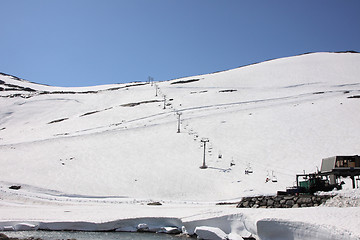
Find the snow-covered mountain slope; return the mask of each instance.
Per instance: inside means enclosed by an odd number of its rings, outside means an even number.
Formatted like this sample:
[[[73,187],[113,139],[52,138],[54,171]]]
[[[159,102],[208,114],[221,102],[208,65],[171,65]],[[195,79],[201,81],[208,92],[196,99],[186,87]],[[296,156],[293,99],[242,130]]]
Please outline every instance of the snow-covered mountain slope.
[[[227,71],[154,83],[135,83],[79,88],[63,88],[40,85],[2,74],[0,78],[0,181],[16,184],[24,184],[73,194],[178,200],[215,200],[236,199],[242,196],[260,194],[269,194],[293,185],[296,173],[314,171],[320,166],[322,158],[337,155],[352,155],[360,153],[359,137],[360,131],[360,53],[314,53],[269,61]],[[206,146],[206,169],[200,169],[203,159],[203,147],[201,141],[204,137],[209,140]],[[177,133],[177,112],[181,113],[181,132]],[[275,174],[277,182],[265,182],[266,177]],[[253,174],[244,174],[245,169],[251,167]]]

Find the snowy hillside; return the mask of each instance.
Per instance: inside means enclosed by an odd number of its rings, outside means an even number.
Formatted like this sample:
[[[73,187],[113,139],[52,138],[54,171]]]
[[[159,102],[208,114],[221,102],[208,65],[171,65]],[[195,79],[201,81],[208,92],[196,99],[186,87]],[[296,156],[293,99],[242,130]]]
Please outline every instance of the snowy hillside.
[[[135,83],[79,88],[64,88],[40,85],[2,74],[0,76],[0,182],[8,184],[19,184],[33,189],[40,188],[71,194],[98,196],[118,196],[143,199],[212,201],[238,199],[243,196],[259,194],[272,194],[294,184],[296,173],[315,171],[323,158],[335,155],[351,155],[360,154],[359,136],[360,132],[360,54],[350,53],[315,53],[269,61],[222,72],[153,83]],[[206,147],[206,169],[200,169],[203,158],[202,138],[210,140]],[[177,112],[181,113],[181,132],[177,133]],[[277,177],[277,182],[264,182],[268,175]],[[251,168],[254,173],[244,174],[246,168]]]

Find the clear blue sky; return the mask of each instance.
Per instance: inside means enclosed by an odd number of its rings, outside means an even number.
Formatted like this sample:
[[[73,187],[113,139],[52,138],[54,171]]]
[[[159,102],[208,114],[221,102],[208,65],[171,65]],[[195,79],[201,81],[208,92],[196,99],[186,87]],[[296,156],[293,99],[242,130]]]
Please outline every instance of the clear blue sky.
[[[35,82],[58,86],[85,86],[136,81],[145,81],[149,75],[159,81],[229,69],[256,62],[314,51],[335,51],[354,50],[360,52],[360,0],[272,0],[117,0],[0,0],[0,71]]]

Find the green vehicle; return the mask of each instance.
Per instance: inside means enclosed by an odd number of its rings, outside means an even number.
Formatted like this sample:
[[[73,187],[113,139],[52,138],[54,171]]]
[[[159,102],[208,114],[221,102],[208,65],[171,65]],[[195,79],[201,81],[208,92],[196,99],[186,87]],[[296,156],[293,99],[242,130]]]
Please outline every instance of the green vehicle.
[[[330,184],[329,180],[327,178],[323,178],[314,174],[309,174],[308,179],[304,181],[300,181],[298,186],[300,194],[301,193],[308,193],[312,194],[318,191],[331,191],[336,188],[338,190],[342,188],[342,184]]]

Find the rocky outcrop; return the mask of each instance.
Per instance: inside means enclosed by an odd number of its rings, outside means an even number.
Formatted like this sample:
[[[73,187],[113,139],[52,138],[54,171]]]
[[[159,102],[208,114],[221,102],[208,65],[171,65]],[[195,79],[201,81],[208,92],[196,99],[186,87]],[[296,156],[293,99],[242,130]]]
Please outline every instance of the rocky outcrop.
[[[151,202],[146,205],[153,206],[159,206],[163,205],[159,202]]]
[[[275,196],[266,196],[246,197],[241,200],[237,206],[239,208],[290,208],[309,207],[313,207],[318,206],[326,202],[326,201],[333,196],[327,195],[320,195],[316,196],[312,195],[298,195],[300,196],[292,195],[279,195]]]

